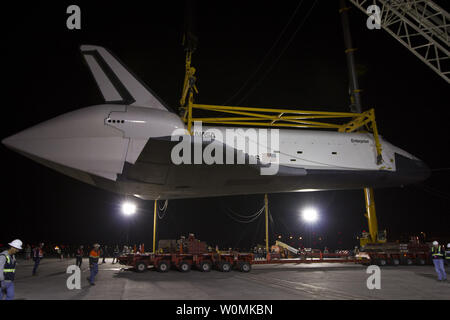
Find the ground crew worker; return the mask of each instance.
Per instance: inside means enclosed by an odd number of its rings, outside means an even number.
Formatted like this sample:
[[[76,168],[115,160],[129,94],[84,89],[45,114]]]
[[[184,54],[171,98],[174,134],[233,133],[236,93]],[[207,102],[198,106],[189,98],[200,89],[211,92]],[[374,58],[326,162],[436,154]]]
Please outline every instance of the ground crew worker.
[[[43,257],[43,249],[44,243],[41,243],[38,247],[34,248],[33,253],[33,259],[35,263],[34,266],[32,273],[33,276],[36,275],[36,272],[39,265],[40,261]]]
[[[88,279],[91,285],[95,285],[94,281],[95,277],[98,272],[98,263],[100,256],[100,246],[98,243],[94,244],[94,248],[90,251],[89,258],[90,272],[90,276]]]
[[[433,262],[436,271],[438,275],[438,281],[446,281],[447,279],[444,267],[444,251],[437,241],[434,241],[433,244],[431,251]]]
[[[62,252],[59,246],[56,246],[55,249],[60,260],[64,259],[63,258]]]
[[[117,244],[114,249],[113,255],[113,259],[112,264],[116,264],[114,263],[118,262],[119,252],[120,254],[119,247]]]
[[[445,252],[445,261],[447,266],[450,266],[450,243],[448,243],[447,246],[447,250]]]
[[[31,258],[31,250],[32,252],[30,244],[27,244],[25,251],[25,256],[26,260],[30,260]]]
[[[263,254],[262,249],[260,246],[257,250],[257,257],[258,259],[262,259],[263,258]]]
[[[84,253],[83,249],[83,245],[82,245],[77,249],[76,254],[76,265],[81,268],[83,255]]]
[[[105,260],[108,255],[108,249],[106,244],[101,251],[102,260],[102,264],[106,263],[106,261]]]
[[[6,294],[6,300],[12,300],[15,294],[14,287],[15,270],[16,264],[15,253],[22,249],[22,241],[17,239],[9,243],[10,248],[0,253],[0,282],[1,286],[0,293],[0,300],[3,300],[3,290]]]

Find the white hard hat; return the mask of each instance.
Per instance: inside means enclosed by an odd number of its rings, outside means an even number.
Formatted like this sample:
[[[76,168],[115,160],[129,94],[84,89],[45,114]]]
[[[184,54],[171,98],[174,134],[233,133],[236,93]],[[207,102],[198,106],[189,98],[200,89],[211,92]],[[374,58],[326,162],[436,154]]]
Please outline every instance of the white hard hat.
[[[450,243],[448,243],[447,246],[447,248],[450,248]]]
[[[433,244],[434,245],[438,245],[438,242],[437,241],[433,241],[432,245]]]
[[[10,243],[9,244],[10,246],[20,250],[22,250],[22,241],[18,239],[17,239],[15,240],[14,240]]]

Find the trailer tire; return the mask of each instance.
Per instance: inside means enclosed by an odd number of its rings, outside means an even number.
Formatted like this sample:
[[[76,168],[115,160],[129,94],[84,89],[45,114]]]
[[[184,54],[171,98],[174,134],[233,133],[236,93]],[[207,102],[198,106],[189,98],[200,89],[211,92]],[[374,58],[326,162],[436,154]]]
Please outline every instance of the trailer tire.
[[[239,265],[239,269],[241,272],[245,272],[246,273],[251,271],[251,264],[247,262],[241,262]]]
[[[158,262],[157,266],[156,268],[158,272],[168,272],[170,269],[170,263],[167,261],[163,261],[165,260]]]
[[[416,264],[421,265],[425,265],[425,260],[422,258],[417,258],[416,260]]]
[[[147,270],[147,264],[145,262],[141,261],[136,263],[135,268],[137,272],[141,273]]]
[[[386,264],[386,260],[384,259],[376,259],[375,262],[376,265],[381,266],[385,266]]]
[[[207,261],[204,261],[200,263],[199,267],[200,271],[205,272],[210,272],[212,267],[212,266],[211,262]]]
[[[188,262],[184,261],[182,261],[179,265],[178,269],[179,269],[180,272],[189,272],[191,270],[191,266]]]
[[[218,265],[219,271],[223,272],[227,272],[231,271],[231,267],[232,268],[230,263],[225,261],[221,262],[220,261]]]
[[[409,258],[401,258],[400,260],[400,264],[403,265],[412,265],[413,263],[413,261]]]

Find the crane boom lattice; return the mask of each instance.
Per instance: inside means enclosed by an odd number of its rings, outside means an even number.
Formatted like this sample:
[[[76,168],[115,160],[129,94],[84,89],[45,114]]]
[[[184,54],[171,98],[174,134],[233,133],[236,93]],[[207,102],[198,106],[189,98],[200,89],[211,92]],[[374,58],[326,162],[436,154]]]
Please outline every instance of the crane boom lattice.
[[[449,48],[450,40],[450,14],[432,1],[428,0],[348,0],[354,5],[365,13],[371,15],[366,9],[371,5],[377,5],[380,10],[381,27],[402,44],[440,76],[450,84],[450,52]]]

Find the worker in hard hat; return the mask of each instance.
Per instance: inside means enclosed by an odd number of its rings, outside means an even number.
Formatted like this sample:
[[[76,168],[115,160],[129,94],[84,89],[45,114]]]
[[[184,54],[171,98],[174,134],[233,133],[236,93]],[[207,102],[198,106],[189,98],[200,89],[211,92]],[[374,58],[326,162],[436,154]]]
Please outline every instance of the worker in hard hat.
[[[444,250],[439,244],[437,241],[434,241],[431,249],[431,253],[436,272],[438,275],[438,281],[446,281],[447,279],[444,266]]]
[[[59,246],[55,246],[55,250],[57,254],[57,255],[61,261],[63,258],[63,257],[61,249]]]
[[[0,295],[0,300],[4,300],[3,299],[4,292],[6,296],[6,300],[13,300],[15,292],[14,289],[14,283],[16,262],[15,255],[19,250],[22,250],[22,240],[17,239],[9,243],[9,249],[4,251],[0,253],[0,282],[1,286]]]
[[[98,272],[98,263],[101,253],[100,249],[100,245],[97,243],[95,244],[94,244],[93,248],[90,252],[89,257],[90,273],[90,277],[88,279],[91,285],[95,285],[94,281],[95,277]]]
[[[40,243],[38,247],[34,248],[33,253],[33,259],[35,263],[34,266],[32,273],[33,276],[35,276],[38,267],[41,259],[43,258],[44,254],[43,249],[44,243]]]
[[[448,243],[447,246],[447,248],[445,252],[445,262],[447,266],[450,266],[450,243]]]

